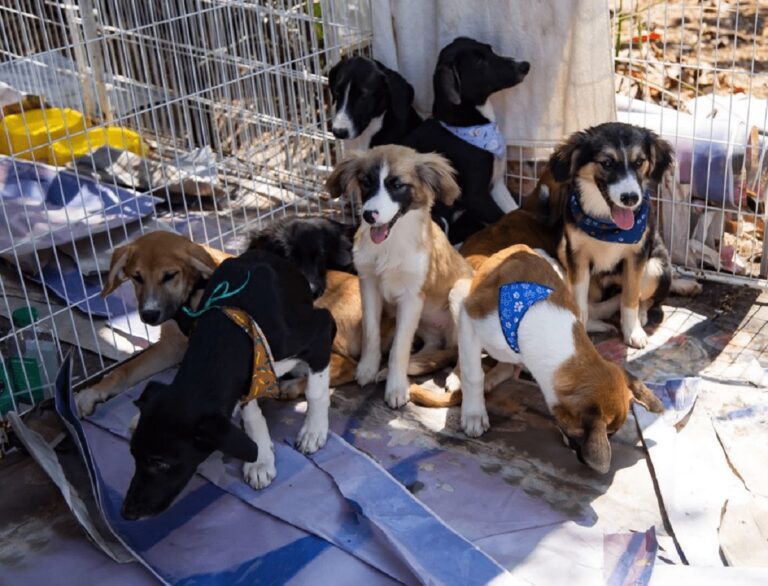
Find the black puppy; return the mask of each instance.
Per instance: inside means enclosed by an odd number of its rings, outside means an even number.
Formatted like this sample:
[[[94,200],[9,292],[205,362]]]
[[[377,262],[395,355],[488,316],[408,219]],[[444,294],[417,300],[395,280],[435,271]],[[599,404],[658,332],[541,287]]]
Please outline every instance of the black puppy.
[[[433,217],[448,233],[451,243],[460,242],[473,233],[518,207],[505,185],[506,165],[506,143],[495,122],[495,116],[488,98],[493,94],[521,83],[530,69],[530,63],[496,55],[489,45],[461,36],[441,50],[433,78],[434,93],[433,118],[424,122],[403,142],[421,152],[437,152],[449,159],[456,172],[462,195],[454,206],[436,205],[433,209]]]
[[[225,261],[214,271],[199,307],[211,306],[198,319],[180,368],[171,385],[149,382],[138,402],[140,419],[131,440],[131,452],[135,461],[135,472],[122,507],[122,516],[130,520],[156,515],[167,508],[188,482],[200,463],[216,450],[245,461],[243,469],[245,480],[256,489],[266,487],[276,475],[274,456],[267,426],[256,399],[249,400],[242,409],[244,432],[231,422],[231,416],[239,400],[248,396],[254,374],[254,343],[242,328],[222,311],[224,306],[242,309],[256,321],[268,343],[274,360],[274,374],[279,377],[298,364],[305,364],[309,372],[306,393],[308,404],[306,419],[297,439],[298,449],[310,454],[325,444],[328,428],[329,391],[328,387],[331,344],[335,334],[335,324],[328,310],[314,308],[306,279],[291,263],[265,252],[249,251],[238,257]],[[222,288],[234,294],[221,299]]]
[[[340,61],[329,71],[329,85],[336,113],[332,121],[332,131],[335,137],[344,140],[347,149],[363,151],[378,145],[398,143],[423,121],[412,106],[414,95],[413,87],[398,73],[388,68],[379,62],[365,57],[357,56]]]
[[[305,276],[315,299],[323,295],[326,287],[326,275],[328,268],[348,272],[354,272],[352,253],[352,240],[356,228],[319,216],[289,216],[275,221],[253,236],[249,246],[249,250],[260,250],[267,251],[291,261]]]

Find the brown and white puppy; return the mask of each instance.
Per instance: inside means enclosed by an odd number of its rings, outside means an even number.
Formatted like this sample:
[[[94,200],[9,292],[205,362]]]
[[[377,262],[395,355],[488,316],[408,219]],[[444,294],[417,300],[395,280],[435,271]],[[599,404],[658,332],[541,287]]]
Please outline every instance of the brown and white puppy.
[[[672,164],[672,146],[649,130],[623,123],[605,123],[574,134],[556,150],[549,162],[549,168],[555,181],[565,184],[565,193],[559,212],[562,216],[563,232],[558,251],[558,258],[566,270],[582,322],[587,325],[589,318],[589,293],[591,276],[610,273],[621,267],[621,322],[624,341],[631,346],[642,349],[647,343],[647,336],[641,324],[639,312],[642,279],[654,246],[655,216],[650,205],[650,189],[661,180],[664,173]]]
[[[430,210],[436,199],[449,206],[460,196],[452,168],[444,158],[435,154],[423,154],[406,147],[389,145],[377,147],[367,153],[354,155],[338,164],[328,179],[327,186],[332,197],[347,194],[361,201],[363,221],[355,236],[353,252],[355,266],[359,274],[363,313],[363,338],[361,359],[357,367],[357,381],[362,385],[372,382],[379,372],[381,359],[381,318],[385,303],[395,308],[395,333],[389,360],[385,398],[390,407],[397,408],[407,403],[409,387],[407,375],[411,346],[417,333],[424,342],[423,352],[455,347],[455,327],[449,307],[449,292],[456,281],[471,275],[471,268],[453,248],[440,228],[430,220]]]
[[[541,389],[549,409],[572,449],[576,450],[579,459],[598,472],[605,473],[609,470],[611,455],[609,437],[624,424],[632,399],[654,413],[663,411],[662,404],[645,385],[621,367],[602,358],[590,340],[579,318],[579,311],[567,286],[546,259],[525,245],[516,245],[495,254],[480,266],[472,280],[459,282],[451,295],[458,304],[458,339],[462,394],[461,425],[467,436],[476,437],[490,429],[484,398],[484,374],[481,363],[483,349],[500,363],[496,370],[521,363],[530,371]],[[516,332],[519,351],[513,350],[502,327],[499,306],[500,288],[507,283],[537,283],[552,290],[549,296],[531,305],[520,317]]]
[[[187,238],[171,232],[159,231],[146,234],[126,245],[117,248],[113,251],[110,267],[101,294],[105,298],[127,280],[132,281],[138,302],[139,315],[144,322],[151,325],[161,325],[160,340],[132,359],[118,366],[95,384],[77,393],[76,400],[80,414],[84,416],[92,413],[97,403],[102,402],[145,379],[180,362],[187,347],[187,336],[172,319],[185,304],[196,305],[213,270],[230,254],[195,243]]]

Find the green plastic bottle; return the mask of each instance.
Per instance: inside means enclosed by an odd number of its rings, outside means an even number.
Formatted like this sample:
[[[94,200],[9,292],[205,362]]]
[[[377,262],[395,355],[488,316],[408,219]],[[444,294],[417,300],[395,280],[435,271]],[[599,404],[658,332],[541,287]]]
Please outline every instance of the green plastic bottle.
[[[16,310],[11,314],[16,333],[9,341],[9,353],[10,357],[7,361],[7,369],[10,375],[13,396],[17,405],[20,403],[35,404],[43,399],[47,390],[49,395],[59,367],[59,355],[56,341],[51,331],[44,324],[38,323],[38,310],[33,307],[24,307]]]

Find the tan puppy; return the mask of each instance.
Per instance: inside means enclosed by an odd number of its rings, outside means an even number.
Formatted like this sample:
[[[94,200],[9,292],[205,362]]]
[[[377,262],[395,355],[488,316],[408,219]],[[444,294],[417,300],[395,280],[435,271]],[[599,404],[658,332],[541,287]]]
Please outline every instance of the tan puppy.
[[[168,231],[158,231],[143,235],[132,242],[113,250],[110,268],[101,293],[104,298],[129,279],[133,282],[141,320],[151,325],[161,324],[160,338],[156,344],[115,368],[94,385],[77,393],[76,400],[80,414],[84,416],[92,413],[96,405],[149,377],[178,363],[182,358],[187,346],[187,337],[172,318],[186,304],[196,305],[203,291],[205,281],[228,254],[193,242],[182,236]]]
[[[611,450],[608,438],[624,424],[632,399],[655,413],[663,410],[662,404],[645,385],[621,367],[602,358],[590,340],[579,318],[579,310],[567,286],[544,258],[525,245],[515,245],[492,256],[476,271],[474,279],[460,282],[452,295],[458,302],[458,337],[462,392],[462,428],[469,437],[477,437],[489,429],[489,422],[484,400],[484,373],[480,362],[483,349],[501,363],[495,369],[504,368],[504,364],[524,364],[534,377],[541,389],[550,411],[571,447],[576,450],[581,460],[596,471],[606,473],[610,467]],[[504,285],[533,283],[549,289],[549,295],[526,307],[524,289],[515,289],[507,312],[501,317],[501,290]]]
[[[362,201],[363,222],[356,233],[353,254],[360,281],[363,312],[363,339],[361,360],[357,367],[357,381],[362,385],[372,382],[379,372],[381,359],[381,320],[385,303],[395,307],[396,323],[388,370],[385,399],[392,408],[400,407],[408,401],[408,382],[407,375],[411,346],[417,333],[424,342],[423,352],[430,352],[442,347],[455,348],[455,326],[449,308],[448,295],[455,282],[471,275],[471,269],[464,259],[452,248],[445,235],[431,219],[430,210],[436,198],[450,206],[460,194],[452,169],[445,159],[436,154],[421,154],[405,147],[387,145],[348,158],[337,165],[328,180],[327,187],[333,197],[347,194]]]

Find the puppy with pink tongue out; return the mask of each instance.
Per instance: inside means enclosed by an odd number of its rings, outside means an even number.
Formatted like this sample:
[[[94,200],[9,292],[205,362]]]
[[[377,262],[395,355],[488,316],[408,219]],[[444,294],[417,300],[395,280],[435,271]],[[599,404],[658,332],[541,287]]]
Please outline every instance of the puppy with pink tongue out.
[[[589,331],[603,331],[612,326],[588,319],[590,280],[593,275],[621,274],[621,326],[625,342],[632,347],[641,348],[647,345],[647,337],[640,319],[639,302],[651,296],[645,290],[656,285],[658,266],[650,261],[656,233],[655,216],[651,208],[651,194],[673,162],[671,145],[647,129],[623,123],[605,123],[574,134],[554,152],[548,164],[554,179],[567,187],[560,191],[561,202],[550,202],[553,223],[562,216],[563,232],[558,251],[559,260],[566,270],[569,284],[579,308],[581,320]],[[669,278],[656,289],[662,300],[670,286]]]

